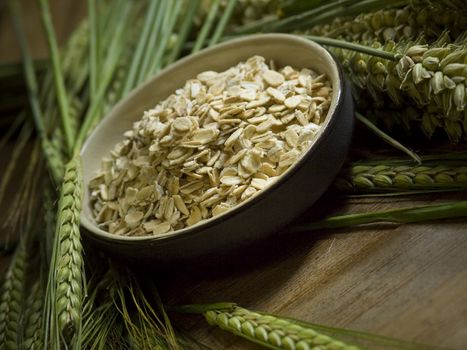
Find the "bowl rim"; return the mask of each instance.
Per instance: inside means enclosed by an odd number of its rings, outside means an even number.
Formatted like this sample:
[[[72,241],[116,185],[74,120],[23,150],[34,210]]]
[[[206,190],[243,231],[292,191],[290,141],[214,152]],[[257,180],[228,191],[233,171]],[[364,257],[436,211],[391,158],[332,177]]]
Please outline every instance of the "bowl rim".
[[[151,242],[166,242],[183,239],[191,235],[217,224],[220,221],[226,220],[239,212],[247,209],[259,201],[270,192],[277,190],[284,182],[296,173],[321,144],[328,134],[332,131],[332,127],[337,121],[339,113],[343,106],[345,81],[341,66],[332,54],[319,44],[311,40],[292,34],[268,33],[266,34],[253,34],[229,40],[187,56],[166,67],[135,89],[122,99],[103,117],[101,121],[105,119],[129,100],[169,70],[175,69],[201,57],[215,54],[220,50],[234,46],[241,42],[263,40],[284,40],[308,45],[312,47],[323,56],[325,60],[329,61],[335,70],[338,83],[337,88],[333,86],[333,97],[326,118],[315,139],[311,145],[278,179],[255,195],[240,203],[231,209],[214,217],[203,220],[192,226],[158,235],[130,236],[117,235],[100,229],[85,213],[84,206],[89,204],[84,202],[81,214],[81,225],[86,229],[87,233],[92,235],[95,239],[125,245],[134,243]],[[99,123],[87,138],[80,151],[81,156],[86,152],[93,135],[98,128]],[[84,184],[84,191],[88,191],[87,184]]]

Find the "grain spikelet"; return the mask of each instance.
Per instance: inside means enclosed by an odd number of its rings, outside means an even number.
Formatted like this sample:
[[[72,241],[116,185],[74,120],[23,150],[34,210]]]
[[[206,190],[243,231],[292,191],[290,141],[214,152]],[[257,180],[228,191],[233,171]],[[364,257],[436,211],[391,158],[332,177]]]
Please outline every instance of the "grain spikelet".
[[[463,29],[465,31],[467,24],[465,18],[467,11],[448,11],[444,8],[439,6],[427,6],[425,4],[421,6],[409,6],[399,9],[396,8],[384,9],[373,12],[361,14],[354,18],[342,17],[338,17],[334,19],[329,23],[314,26],[309,30],[305,32],[313,35],[319,35],[334,38],[341,38],[348,41],[371,41],[376,40],[383,43],[389,40],[399,41],[408,40],[413,40],[423,34],[424,40],[429,43],[436,41],[443,32],[448,30],[451,38],[457,38]]]
[[[357,163],[349,168],[343,170],[333,186],[339,191],[349,193],[373,193],[401,191],[452,190],[467,189],[467,166],[431,165],[415,165],[409,162],[402,164],[393,165],[382,162],[380,165]]]
[[[16,251],[6,275],[3,285],[2,292],[0,299],[0,348],[8,350],[11,349],[17,349],[18,345],[18,333],[20,321],[21,307],[23,300],[23,294],[26,272],[27,250],[26,245],[22,239]]]
[[[466,137],[467,125],[466,104],[467,98],[465,81],[467,77],[467,65],[465,61],[467,53],[467,31],[462,36],[452,44],[445,35],[432,45],[426,45],[415,42],[398,42],[388,41],[383,45],[375,41],[367,46],[389,52],[401,58],[395,61],[390,61],[350,50],[338,49],[332,50],[342,63],[358,94],[363,91],[367,91],[373,101],[377,102],[389,98],[396,107],[412,105],[421,110],[422,115],[418,124],[427,136],[431,137],[438,127],[443,128],[453,144],[458,143],[462,137]]]
[[[285,349],[308,350],[314,349],[327,350],[356,350],[360,348],[344,343],[310,329],[291,322],[287,320],[268,315],[264,315],[250,311],[246,309],[235,306],[232,310],[210,310],[205,312],[204,315],[209,324],[218,326],[222,329],[243,337],[249,340],[270,348],[277,349]]]
[[[40,285],[40,281],[36,281],[34,285],[32,286],[31,291],[26,303],[26,317],[24,321],[24,336],[22,344],[22,349],[34,350],[43,349],[42,324],[42,317],[43,297],[44,299],[43,291]]]
[[[82,195],[81,165],[79,156],[75,156],[67,165],[59,204],[58,221],[58,226],[56,234],[59,238],[58,252],[58,259],[55,273],[57,286],[56,302],[59,327],[60,331],[68,333],[71,330],[76,331],[79,327],[81,309],[83,294],[82,272],[83,274],[82,250],[79,227],[81,207]]]
[[[51,265],[49,271],[49,278],[46,295],[46,308],[49,319],[45,321],[47,333],[45,343],[55,347],[62,340],[70,344],[79,338],[81,327],[81,318],[83,298],[84,276],[81,241],[79,228],[82,197],[82,176],[81,159],[79,155],[75,155],[65,168],[64,179],[60,195]]]

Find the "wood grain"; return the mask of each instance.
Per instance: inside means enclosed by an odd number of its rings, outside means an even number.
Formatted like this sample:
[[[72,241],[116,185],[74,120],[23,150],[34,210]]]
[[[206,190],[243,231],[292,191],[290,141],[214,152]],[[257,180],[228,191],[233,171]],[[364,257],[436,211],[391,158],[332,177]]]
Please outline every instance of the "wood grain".
[[[369,229],[347,232],[322,234],[317,237],[312,233],[288,238],[289,242],[278,241],[282,252],[272,249],[275,255],[272,260],[267,251],[258,251],[258,257],[248,262],[240,273],[225,271],[223,275],[199,274],[194,277],[178,276],[163,281],[164,295],[175,302],[190,303],[221,301],[234,301],[246,307],[289,316],[317,323],[359,330],[442,347],[465,349],[467,344],[467,240],[465,234],[466,222],[426,225],[410,225],[384,229]],[[212,337],[213,330],[200,323],[192,323],[186,328],[215,348],[246,349],[245,343],[228,336]]]
[[[210,268],[190,272],[175,270],[153,276],[165,300],[171,303],[206,303],[220,301],[234,301],[245,307],[271,312],[338,327],[344,327],[454,349],[467,349],[467,221],[397,226],[390,225],[329,232],[310,232],[298,235],[282,235],[241,254],[227,263],[223,261]],[[345,202],[335,198],[326,198],[300,219],[305,221],[322,214],[371,211],[445,201],[446,197],[432,196],[406,200],[370,200]],[[209,326],[199,317],[175,316],[184,329],[215,349],[259,349],[245,341]],[[60,40],[64,39],[85,11],[84,1],[53,1],[55,18]],[[40,57],[46,53],[40,23],[32,0],[22,2],[27,16],[25,20],[35,54]],[[3,8],[0,15],[0,61],[18,58],[16,45]],[[5,268],[5,258],[1,258],[0,267]],[[464,195],[458,199],[467,199]]]

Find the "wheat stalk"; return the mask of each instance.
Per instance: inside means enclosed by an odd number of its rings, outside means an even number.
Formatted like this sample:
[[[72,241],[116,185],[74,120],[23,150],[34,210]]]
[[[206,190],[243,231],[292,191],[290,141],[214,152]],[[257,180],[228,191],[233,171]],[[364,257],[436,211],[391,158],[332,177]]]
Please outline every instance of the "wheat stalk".
[[[33,131],[32,125],[29,123],[25,123],[22,127],[19,134],[18,138],[16,142],[8,164],[3,171],[2,178],[0,182],[0,203],[1,203],[6,193],[8,186],[16,168],[16,165],[19,158],[27,145],[28,141],[29,141]]]
[[[26,160],[28,164],[23,174],[24,175],[21,182],[16,190],[16,194],[13,199],[9,204],[9,210],[8,215],[4,221],[4,227],[9,227],[13,230],[18,230],[21,235],[28,234],[27,238],[33,233],[29,233],[32,227],[31,222],[32,215],[35,213],[34,209],[37,199],[36,195],[37,191],[37,186],[40,178],[33,175],[37,172],[42,172],[42,163],[40,157],[40,149],[39,142],[35,142],[32,148],[32,152],[28,156]]]
[[[114,78],[110,86],[109,91],[107,94],[105,104],[105,110],[110,110],[110,108],[116,104],[116,103],[121,97],[120,93],[123,87],[125,77],[128,73],[128,65],[130,61],[131,57],[129,51],[125,51],[122,55],[122,59],[118,66],[114,75]]]
[[[137,39],[137,42],[132,53],[132,57],[133,56],[126,75],[122,90],[122,95],[126,95],[134,86],[137,81],[138,71],[141,69],[140,64],[142,64],[143,56],[145,52],[145,48],[149,40],[149,36],[151,32],[151,28],[156,31],[159,23],[154,21],[155,17],[158,12],[160,13],[159,8],[163,5],[160,5],[156,2],[151,2],[146,10],[145,14],[144,23],[139,36]]]
[[[209,46],[216,45],[214,44],[218,43],[225,31],[227,24],[231,18],[237,3],[237,0],[228,0],[222,12],[224,12],[219,20],[217,25],[212,36],[211,37],[209,42]]]
[[[84,118],[74,144],[74,149],[79,150],[83,144],[89,132],[96,124],[102,115],[100,113],[103,107],[105,101],[105,97],[119,62],[119,58],[125,46],[124,34],[129,28],[132,19],[137,9],[137,6],[132,7],[132,2],[120,1],[116,7],[116,15],[110,17],[115,18],[113,25],[114,31],[111,36],[107,51],[104,56],[102,65],[103,69],[100,73],[100,77],[96,95],[85,113]],[[92,60],[89,64],[93,64]],[[90,70],[95,72],[95,69]]]
[[[189,3],[183,16],[183,20],[177,33],[177,39],[168,57],[167,64],[173,63],[179,56],[188,37],[190,33],[190,29],[192,28],[193,22],[198,12],[201,0],[193,0],[188,2]]]
[[[42,94],[39,94],[33,62],[29,52],[27,43],[21,20],[19,5],[16,0],[10,0],[8,4],[12,16],[16,34],[19,40],[23,61],[23,65],[28,88],[28,92],[34,124],[41,140],[42,147],[51,172],[56,183],[60,181],[63,171],[64,162],[60,153],[65,148],[62,140],[57,138],[57,132],[53,132],[52,141],[48,137],[48,133],[55,121],[55,114],[56,110],[53,98],[58,97],[61,114],[66,113],[66,115],[62,115],[66,134],[70,132],[74,134],[78,123],[77,118],[79,114],[77,110],[81,104],[75,102],[74,108],[68,105],[67,100],[63,98],[64,93],[64,82],[59,65],[58,53],[54,46],[55,38],[48,38],[51,45],[51,52],[53,64],[53,74],[49,71],[44,80],[42,88]],[[83,38],[83,24],[72,36],[63,56],[65,75],[70,77],[72,87],[70,99],[76,101],[75,95],[80,89],[81,84],[73,74],[72,63],[79,59],[86,42]],[[50,32],[50,17],[47,13],[43,13],[46,26]],[[52,90],[52,76],[56,79],[57,95]],[[81,75],[87,71],[81,67],[79,71]],[[46,2],[42,2],[44,6],[42,13],[47,9]],[[46,105],[44,114],[40,104]]]
[[[56,92],[57,94],[57,100],[60,111],[61,120],[68,152],[71,152],[73,148],[73,143],[74,135],[69,120],[69,106],[65,88],[61,60],[60,60],[58,47],[55,36],[49,7],[48,0],[39,0],[42,22],[47,35],[46,36],[49,46],[50,57],[53,63],[53,74]]]
[[[76,81],[86,80],[90,70],[84,68],[89,65],[87,58],[87,51],[90,44],[90,38],[88,34],[89,28],[89,20],[85,17],[80,23],[76,29],[72,32],[60,54],[62,65],[63,75],[65,82],[68,82],[67,87],[76,86],[72,91],[76,92],[82,84],[77,84]]]
[[[290,232],[308,232],[320,229],[326,229],[347,228],[361,225],[390,223],[399,225],[402,224],[428,222],[439,220],[467,218],[467,201],[458,201],[456,202],[446,203],[396,209],[364,213],[348,214],[342,215],[330,216],[318,221],[307,224],[299,225],[295,226],[288,230]]]
[[[364,1],[347,0],[331,1],[317,6],[316,2],[311,2],[303,7],[307,8],[295,14],[278,19],[274,18],[265,21],[259,20],[234,29],[232,33],[236,35],[243,34],[247,34],[257,32],[292,32],[307,29],[315,25],[329,22],[336,17],[349,16],[356,16],[363,12],[370,12],[379,10],[388,6],[387,0],[368,0]],[[407,5],[410,1],[408,0],[395,0],[391,2],[391,7],[399,7]]]
[[[211,28],[215,20],[215,17],[219,7],[220,0],[212,0],[212,1],[209,7],[209,11],[197,37],[196,41],[192,49],[191,53],[194,53],[200,50],[204,45],[204,43],[208,36]]]

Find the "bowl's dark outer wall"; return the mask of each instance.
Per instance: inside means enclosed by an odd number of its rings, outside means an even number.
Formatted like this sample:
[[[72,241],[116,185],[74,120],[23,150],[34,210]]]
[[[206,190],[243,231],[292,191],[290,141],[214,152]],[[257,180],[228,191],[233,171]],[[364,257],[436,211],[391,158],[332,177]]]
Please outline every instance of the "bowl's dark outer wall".
[[[339,64],[335,62],[338,68],[340,92],[335,110],[327,126],[308,152],[290,169],[283,175],[278,183],[266,189],[252,200],[245,202],[235,210],[230,211],[215,220],[191,227],[187,233],[171,235],[159,239],[135,242],[104,238],[82,229],[87,242],[95,245],[111,255],[133,262],[146,262],[154,266],[190,264],[204,260],[215,260],[239,251],[255,242],[268,238],[273,238],[281,231],[286,232],[286,226],[315,203],[330,185],[341,167],[347,154],[352,136],[354,107],[349,84],[345,79]]]

